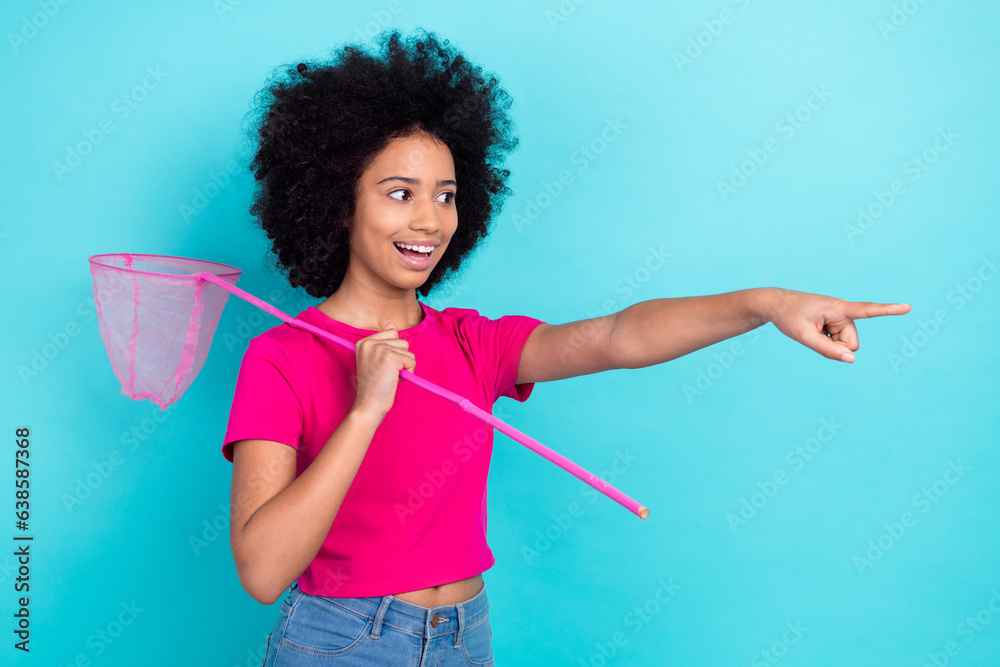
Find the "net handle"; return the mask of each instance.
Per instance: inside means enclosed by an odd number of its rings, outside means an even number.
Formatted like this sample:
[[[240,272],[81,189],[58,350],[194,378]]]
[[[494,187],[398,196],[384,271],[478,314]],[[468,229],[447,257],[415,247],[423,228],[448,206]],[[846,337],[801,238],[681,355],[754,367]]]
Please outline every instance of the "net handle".
[[[439,386],[402,368],[399,374],[401,378],[458,405],[464,410],[567,471],[618,503],[642,519],[648,516],[649,510],[619,490],[570,460],[476,406],[466,398]],[[199,273],[194,276],[212,282],[291,325],[308,331],[324,338],[356,354],[356,345],[329,332],[290,316],[230,283],[210,273]]]

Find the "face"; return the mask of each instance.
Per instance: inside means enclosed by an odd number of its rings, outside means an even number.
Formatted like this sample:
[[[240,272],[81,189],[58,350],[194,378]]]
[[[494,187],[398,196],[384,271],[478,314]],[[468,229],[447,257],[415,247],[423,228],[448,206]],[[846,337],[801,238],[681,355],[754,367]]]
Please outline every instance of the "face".
[[[454,164],[450,149],[430,134],[421,132],[412,136],[392,140],[359,178],[355,212],[349,223],[350,259],[346,279],[362,280],[369,284],[414,290],[425,282],[443,255],[457,227],[456,190]],[[416,250],[403,249],[398,244],[419,246]]]

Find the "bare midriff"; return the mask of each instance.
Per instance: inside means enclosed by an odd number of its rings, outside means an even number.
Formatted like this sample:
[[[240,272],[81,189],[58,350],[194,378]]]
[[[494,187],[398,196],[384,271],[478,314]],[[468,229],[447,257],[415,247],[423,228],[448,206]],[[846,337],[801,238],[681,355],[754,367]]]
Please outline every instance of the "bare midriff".
[[[419,606],[428,607],[451,605],[466,601],[476,596],[483,589],[483,581],[482,574],[478,574],[472,577],[458,581],[414,591],[396,594],[393,596],[402,600]]]

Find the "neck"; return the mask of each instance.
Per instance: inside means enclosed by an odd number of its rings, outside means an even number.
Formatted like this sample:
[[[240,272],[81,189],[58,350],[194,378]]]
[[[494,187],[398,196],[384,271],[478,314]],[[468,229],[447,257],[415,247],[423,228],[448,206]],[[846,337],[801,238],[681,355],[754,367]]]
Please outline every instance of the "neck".
[[[345,275],[345,280],[337,290],[325,300],[316,306],[321,311],[336,320],[360,329],[381,331],[388,322],[393,322],[397,330],[407,329],[417,325],[425,316],[417,300],[415,289],[381,289],[370,286],[361,285],[354,281],[349,281]]]

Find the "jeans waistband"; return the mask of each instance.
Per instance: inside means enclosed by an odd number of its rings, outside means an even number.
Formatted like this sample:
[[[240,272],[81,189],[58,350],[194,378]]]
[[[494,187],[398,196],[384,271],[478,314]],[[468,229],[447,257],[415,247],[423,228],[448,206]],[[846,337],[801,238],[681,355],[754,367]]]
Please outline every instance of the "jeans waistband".
[[[485,617],[489,611],[484,582],[483,588],[473,598],[457,604],[425,607],[407,602],[393,595],[370,597],[334,597],[316,596],[350,611],[365,616],[374,621],[371,637],[378,638],[383,624],[429,638],[456,632],[455,645],[459,646],[462,630]],[[310,595],[300,590],[294,583],[291,590],[291,604],[302,595]]]

